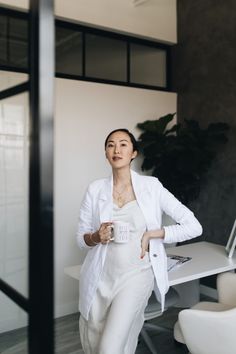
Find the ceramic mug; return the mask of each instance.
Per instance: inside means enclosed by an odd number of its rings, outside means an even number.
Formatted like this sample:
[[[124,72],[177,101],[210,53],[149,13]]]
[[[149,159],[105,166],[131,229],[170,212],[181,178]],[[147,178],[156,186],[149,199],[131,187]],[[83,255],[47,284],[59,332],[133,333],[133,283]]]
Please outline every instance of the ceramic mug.
[[[129,240],[129,224],[128,222],[118,221],[114,221],[112,227],[111,225],[112,230],[112,234],[111,241],[113,241],[116,243],[127,243]]]

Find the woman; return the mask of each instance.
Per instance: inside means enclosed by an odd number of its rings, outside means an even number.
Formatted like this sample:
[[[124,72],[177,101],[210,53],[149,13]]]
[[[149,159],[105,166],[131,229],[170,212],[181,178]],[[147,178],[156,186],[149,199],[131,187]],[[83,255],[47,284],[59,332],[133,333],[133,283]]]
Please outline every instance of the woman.
[[[105,151],[106,157],[112,169],[112,174],[110,178],[97,180],[90,184],[81,206],[77,236],[79,247],[89,249],[81,270],[79,303],[80,319],[80,333],[82,346],[86,354],[133,354],[136,348],[138,336],[144,321],[144,311],[153,288],[163,310],[165,294],[168,290],[167,261],[163,243],[180,242],[198,236],[203,232],[201,226],[190,210],[183,205],[169,192],[162,185],[156,177],[142,176],[130,169],[130,163],[138,154],[137,143],[133,135],[127,129],[118,129],[111,132],[105,140]],[[129,243],[116,243],[112,241],[112,223],[118,220],[129,223],[130,234]],[[162,212],[171,216],[177,223],[172,226],[162,227]]]

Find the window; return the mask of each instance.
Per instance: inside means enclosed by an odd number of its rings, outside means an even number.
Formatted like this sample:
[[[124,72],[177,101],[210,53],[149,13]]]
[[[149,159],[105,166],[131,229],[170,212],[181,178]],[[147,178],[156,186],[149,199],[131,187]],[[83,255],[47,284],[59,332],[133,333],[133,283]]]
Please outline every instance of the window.
[[[166,87],[167,83],[166,76],[166,51],[152,46],[141,45],[137,44],[131,44],[130,51],[130,82],[140,84],[146,85],[150,85],[162,87]]]
[[[157,90],[170,90],[168,83],[169,59],[169,45],[125,35],[80,25],[73,22],[58,20],[57,18],[56,23],[56,42],[55,46],[56,56],[56,76],[64,78],[91,81],[145,88]],[[28,72],[28,14],[12,10],[4,11],[0,6],[0,69],[5,70],[12,70],[22,72]]]
[[[86,34],[85,41],[85,56],[86,60],[85,65],[85,76],[95,78],[121,81],[125,82],[127,79],[127,66],[126,47],[126,43],[121,40],[110,38],[104,36],[91,34]]]
[[[58,25],[56,28],[56,73],[61,73],[82,76],[83,72],[82,71],[82,33],[79,31],[73,30],[66,28],[62,27]]]
[[[25,20],[16,18],[9,18],[9,58],[11,65],[15,67],[21,67],[26,68],[28,65],[28,24]]]
[[[28,64],[28,21],[24,18],[20,17],[18,18],[15,16],[0,15],[0,65],[6,66],[9,68],[14,68],[23,69],[27,70]]]
[[[4,65],[5,64],[7,63],[7,17],[3,15],[0,15],[0,63]]]

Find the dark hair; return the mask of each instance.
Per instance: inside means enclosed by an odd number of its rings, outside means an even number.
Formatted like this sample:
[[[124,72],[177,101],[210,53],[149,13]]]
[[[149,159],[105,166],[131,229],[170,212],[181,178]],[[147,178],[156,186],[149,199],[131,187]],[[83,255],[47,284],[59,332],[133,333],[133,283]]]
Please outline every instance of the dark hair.
[[[133,151],[137,151],[138,153],[138,143],[135,138],[133,134],[127,129],[123,128],[119,129],[116,129],[109,133],[105,141],[105,148],[106,150],[107,143],[109,139],[109,138],[113,133],[121,131],[122,132],[126,133],[130,138],[131,142],[133,146]]]

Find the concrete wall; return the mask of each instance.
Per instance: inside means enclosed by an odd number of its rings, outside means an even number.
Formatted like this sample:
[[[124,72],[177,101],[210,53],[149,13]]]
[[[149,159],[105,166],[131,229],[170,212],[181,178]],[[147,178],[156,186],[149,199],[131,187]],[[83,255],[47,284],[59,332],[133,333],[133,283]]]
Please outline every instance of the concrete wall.
[[[236,214],[236,111],[236,0],[178,0],[177,12],[178,22],[178,44],[173,51],[174,66],[173,71],[174,75],[173,86],[178,92],[178,119],[196,119],[202,127],[206,127],[208,123],[221,121],[230,124],[229,142],[222,150],[209,172],[205,185],[198,200],[193,203],[193,208],[196,212],[203,226],[204,231],[203,239],[225,245],[229,236]]]

